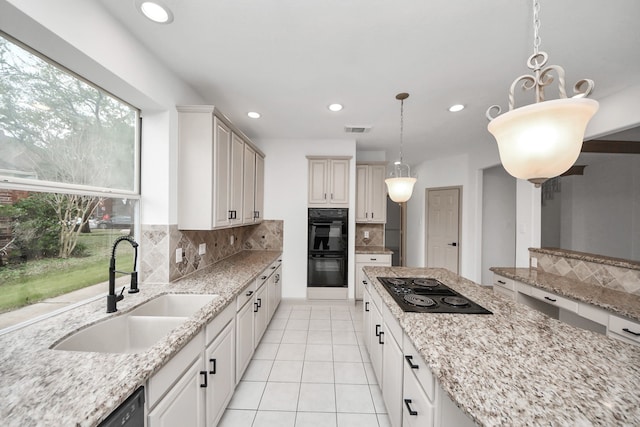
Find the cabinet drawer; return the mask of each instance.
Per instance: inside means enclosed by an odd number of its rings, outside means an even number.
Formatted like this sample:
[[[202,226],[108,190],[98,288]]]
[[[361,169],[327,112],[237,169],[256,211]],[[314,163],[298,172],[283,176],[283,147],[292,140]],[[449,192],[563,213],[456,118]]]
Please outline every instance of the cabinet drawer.
[[[562,297],[550,292],[544,291],[538,288],[533,288],[531,297],[532,296],[549,304],[577,313],[578,311],[578,302]]]
[[[435,380],[431,371],[424,361],[422,357],[415,348],[408,337],[409,336],[403,335],[403,348],[405,369],[404,370],[405,382],[408,380],[414,380],[418,382],[426,394],[430,401],[434,401]]]
[[[494,287],[498,287],[510,290],[515,290],[515,284],[513,279],[506,278],[502,276],[496,275],[494,275],[494,279],[493,283]]]
[[[614,315],[609,315],[609,325],[608,330],[609,334],[615,334],[614,338],[623,337],[624,341],[637,344],[640,344],[640,324],[631,320]]]
[[[404,373],[404,380],[402,401],[403,411],[403,426],[415,427],[432,426],[434,415],[434,406],[416,378],[411,372],[413,370],[405,364]]]
[[[355,263],[362,263],[366,265],[378,265],[391,266],[391,254],[355,254]]]
[[[236,310],[239,311],[243,307],[245,303],[252,299],[255,293],[256,289],[256,282],[254,281],[241,292],[236,298]]]
[[[205,342],[207,346],[224,328],[227,324],[235,318],[236,308],[233,303],[230,303],[223,311],[216,315],[216,317],[210,321],[205,330],[205,335],[206,337]]]
[[[609,317],[609,313],[599,308],[595,307],[590,304],[584,303],[579,303],[578,308],[578,314],[583,317],[604,326],[608,324]]]
[[[514,280],[515,290],[518,292],[531,296],[533,291],[533,287],[527,284],[521,282],[515,281]]]

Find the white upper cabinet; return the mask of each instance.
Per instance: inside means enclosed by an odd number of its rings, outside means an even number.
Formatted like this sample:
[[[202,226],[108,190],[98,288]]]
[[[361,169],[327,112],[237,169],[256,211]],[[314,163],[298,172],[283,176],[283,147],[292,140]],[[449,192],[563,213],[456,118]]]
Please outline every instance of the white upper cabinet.
[[[309,158],[309,174],[308,203],[309,207],[348,207],[349,203],[349,159],[335,158]]]
[[[255,184],[254,207],[254,222],[261,222],[264,217],[264,161],[265,163],[264,157],[260,154],[256,152],[255,167]]]
[[[257,191],[256,184],[263,185],[263,180],[256,181],[256,157],[263,159],[263,154],[244,137],[241,132],[234,129],[229,121],[212,106],[179,106],[179,145],[178,168],[178,228],[185,230],[208,230],[242,225],[249,216],[253,217],[256,209],[254,205]],[[248,152],[249,159],[244,159]],[[259,197],[263,198],[262,190]]]
[[[381,164],[360,164],[356,166],[356,222],[360,223],[364,222],[371,223],[386,223],[386,187],[384,182],[386,174],[386,166]]]

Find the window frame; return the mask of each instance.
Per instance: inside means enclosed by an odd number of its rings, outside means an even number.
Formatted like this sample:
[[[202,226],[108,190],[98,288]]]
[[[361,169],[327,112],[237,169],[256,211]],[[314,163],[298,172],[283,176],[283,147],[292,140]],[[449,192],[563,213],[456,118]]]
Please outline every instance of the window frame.
[[[134,170],[133,189],[129,191],[122,189],[115,190],[107,187],[102,187],[80,184],[75,184],[19,177],[7,175],[0,169],[0,188],[26,191],[91,195],[101,197],[116,197],[140,200],[141,168],[141,148],[142,120],[141,109],[132,105],[118,96],[85,78],[35,49],[18,40],[0,29],[0,36],[62,71],[111,97],[132,109],[135,113],[134,150]]]

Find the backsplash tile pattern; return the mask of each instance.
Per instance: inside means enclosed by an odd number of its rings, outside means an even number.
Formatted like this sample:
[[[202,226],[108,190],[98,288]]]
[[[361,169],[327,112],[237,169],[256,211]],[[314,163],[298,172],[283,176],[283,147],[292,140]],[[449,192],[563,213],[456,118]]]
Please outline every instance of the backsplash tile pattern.
[[[603,262],[598,262],[598,257],[590,254],[582,256],[578,253],[572,252],[567,252],[565,257],[562,250],[542,250],[531,248],[529,256],[537,259],[537,268],[545,272],[625,292],[640,296],[640,270],[618,265],[611,265],[611,259],[603,257]]]
[[[275,220],[266,220],[259,224],[219,230],[207,231],[180,231],[176,225],[143,225],[142,229],[140,269],[142,282],[149,283],[164,283],[174,281],[207,266],[244,250],[282,250],[283,234],[283,221]],[[180,248],[183,252],[182,262],[175,263],[176,251]],[[206,254],[199,255],[199,247],[201,243],[206,243]],[[232,235],[234,243],[230,244]]]
[[[356,223],[356,229],[355,246],[384,246],[384,236],[385,224],[376,224]],[[369,231],[369,238],[367,239],[364,238],[364,231]]]

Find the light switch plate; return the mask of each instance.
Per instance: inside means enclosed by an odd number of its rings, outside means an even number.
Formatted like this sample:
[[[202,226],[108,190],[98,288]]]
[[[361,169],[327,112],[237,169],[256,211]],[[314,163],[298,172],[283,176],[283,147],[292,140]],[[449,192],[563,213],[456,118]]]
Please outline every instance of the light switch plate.
[[[235,241],[235,237],[236,236],[232,235],[230,237],[230,245],[234,245]]]
[[[177,263],[181,263],[182,261],[183,256],[183,252],[182,248],[177,248],[176,251],[175,258],[175,262]]]
[[[369,238],[369,231],[364,231],[364,238],[367,239]]]
[[[202,243],[199,245],[199,249],[198,251],[199,255],[203,255],[206,254],[206,243]]]

